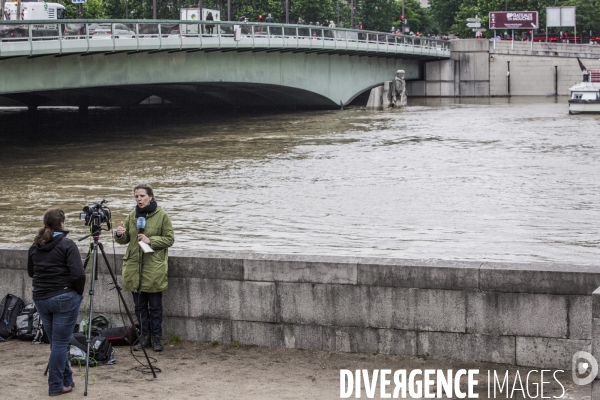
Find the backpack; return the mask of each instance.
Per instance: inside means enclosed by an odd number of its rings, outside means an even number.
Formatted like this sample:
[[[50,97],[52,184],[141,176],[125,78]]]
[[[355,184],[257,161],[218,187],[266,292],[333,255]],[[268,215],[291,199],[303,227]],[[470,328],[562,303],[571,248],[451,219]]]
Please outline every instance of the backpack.
[[[24,304],[23,300],[16,296],[9,294],[5,296],[0,304],[0,337],[7,339],[15,335],[16,331],[16,321],[23,308]]]
[[[110,342],[104,337],[96,336],[91,338],[90,345],[90,356],[89,358],[91,367],[98,365],[110,365],[115,363],[114,354],[114,350]],[[68,356],[71,365],[85,366],[86,360],[87,345],[86,336],[80,333],[75,333],[71,336]]]
[[[36,309],[35,304],[31,303],[25,307],[17,318],[16,323],[16,337],[21,340],[28,341],[32,341],[38,343],[49,343],[48,337],[43,328],[43,324],[40,316]]]
[[[137,339],[137,337],[133,326],[123,326],[121,327],[109,328],[96,331],[92,331],[92,336],[99,336],[104,337],[110,342],[112,346],[131,346]],[[136,323],[136,328],[138,328],[138,334],[139,332],[139,327]]]

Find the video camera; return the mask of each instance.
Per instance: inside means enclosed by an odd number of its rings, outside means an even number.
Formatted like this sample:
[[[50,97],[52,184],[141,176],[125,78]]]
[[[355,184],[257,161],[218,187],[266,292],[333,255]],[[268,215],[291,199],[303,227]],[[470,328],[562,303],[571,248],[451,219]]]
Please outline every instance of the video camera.
[[[85,206],[82,213],[80,213],[80,220],[85,220],[85,225],[100,228],[103,223],[107,223],[107,229],[110,230],[111,228],[111,212],[109,208],[103,205],[109,201],[104,199],[99,203],[95,203],[90,206]]]

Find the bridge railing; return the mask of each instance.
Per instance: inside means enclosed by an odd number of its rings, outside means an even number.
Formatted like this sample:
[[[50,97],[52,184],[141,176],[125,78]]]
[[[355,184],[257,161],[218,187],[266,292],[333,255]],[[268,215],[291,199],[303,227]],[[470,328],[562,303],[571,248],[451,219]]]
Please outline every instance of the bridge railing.
[[[42,21],[0,21],[0,57],[62,53],[121,51],[178,50],[188,50],[208,48],[250,48],[287,48],[346,51],[413,54],[426,56],[450,57],[449,41],[379,32],[307,25],[297,25],[211,21],[131,20],[60,20],[53,23]]]

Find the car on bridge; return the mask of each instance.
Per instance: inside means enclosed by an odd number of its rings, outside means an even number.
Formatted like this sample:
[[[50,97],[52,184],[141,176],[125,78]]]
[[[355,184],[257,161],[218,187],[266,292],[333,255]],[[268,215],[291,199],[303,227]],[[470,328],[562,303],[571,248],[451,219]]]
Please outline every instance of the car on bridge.
[[[122,37],[123,38],[132,38],[136,36],[135,32],[122,23],[118,23],[112,24],[107,23],[105,24],[91,24],[88,28],[88,32],[91,36],[89,37],[92,39],[109,39],[113,36],[116,38]]]

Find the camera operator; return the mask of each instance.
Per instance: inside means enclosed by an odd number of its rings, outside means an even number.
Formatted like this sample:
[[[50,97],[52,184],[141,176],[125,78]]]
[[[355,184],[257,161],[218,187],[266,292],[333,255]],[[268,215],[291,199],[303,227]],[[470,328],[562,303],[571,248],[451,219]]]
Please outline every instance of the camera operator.
[[[43,220],[44,226],[39,230],[29,251],[28,260],[28,275],[33,278],[33,299],[37,310],[41,318],[51,346],[48,374],[49,395],[54,396],[71,392],[74,385],[71,368],[67,355],[67,347],[74,329],[77,319],[85,285],[85,275],[79,250],[75,243],[66,237],[69,232],[64,230],[65,215],[62,209],[52,208],[46,211]]]
[[[162,329],[162,292],[167,289],[168,249],[174,242],[174,233],[170,219],[166,212],[157,204],[151,186],[143,183],[135,187],[133,191],[137,205],[115,232],[115,240],[119,243],[128,245],[123,261],[122,275],[124,288],[132,292],[135,308],[135,312],[141,328],[141,342],[134,345],[134,350],[142,350],[141,346],[148,347],[153,346],[154,351],[162,351],[163,347],[161,343]],[[142,242],[150,246],[153,252],[144,252],[137,242]],[[141,219],[143,222],[142,227],[138,228]]]

